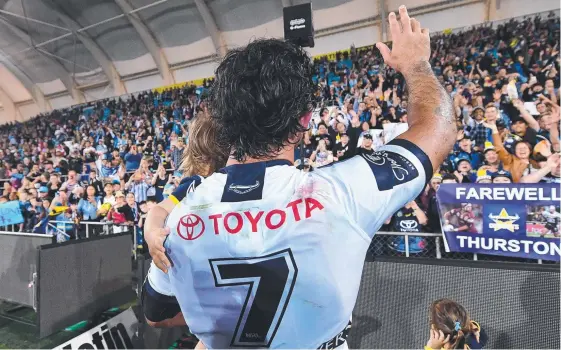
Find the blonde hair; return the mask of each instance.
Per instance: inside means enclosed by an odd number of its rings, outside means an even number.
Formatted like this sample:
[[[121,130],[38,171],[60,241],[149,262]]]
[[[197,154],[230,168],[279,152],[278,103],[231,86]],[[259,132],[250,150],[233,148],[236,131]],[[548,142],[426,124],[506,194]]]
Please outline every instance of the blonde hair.
[[[195,175],[208,176],[224,166],[227,161],[229,152],[217,139],[218,124],[205,112],[199,112],[197,116],[189,123],[189,138],[180,167],[184,176],[191,176]]]

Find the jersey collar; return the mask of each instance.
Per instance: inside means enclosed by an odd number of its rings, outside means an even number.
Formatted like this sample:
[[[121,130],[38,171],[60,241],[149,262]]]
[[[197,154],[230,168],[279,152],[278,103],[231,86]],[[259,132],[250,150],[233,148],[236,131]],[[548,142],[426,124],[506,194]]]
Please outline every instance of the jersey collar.
[[[283,159],[274,159],[276,160],[272,160],[266,161],[253,163],[241,164],[234,164],[223,168],[218,171],[220,173],[227,173],[236,169],[238,170],[244,167],[257,164],[265,164],[265,167],[271,167],[285,165],[291,166],[294,164],[293,163],[287,160]]]

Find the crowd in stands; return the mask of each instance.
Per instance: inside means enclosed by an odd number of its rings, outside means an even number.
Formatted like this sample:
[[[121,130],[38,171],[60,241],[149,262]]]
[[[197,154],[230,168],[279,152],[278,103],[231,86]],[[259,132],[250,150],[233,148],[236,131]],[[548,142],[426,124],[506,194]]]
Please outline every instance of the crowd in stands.
[[[213,81],[209,80],[199,87],[190,86],[161,92],[149,91],[123,98],[111,99],[39,116],[29,122],[5,125],[0,128],[0,179],[4,179],[0,202],[19,200],[25,220],[19,230],[43,232],[47,219],[65,221],[107,221],[142,228],[143,220],[151,205],[170,194],[182,177],[177,168],[188,139],[187,124],[204,108],[204,98]],[[401,219],[414,220],[418,225],[407,230],[440,232],[440,224],[435,194],[441,183],[560,183],[559,132],[559,18],[552,15],[510,21],[495,27],[485,24],[455,33],[442,33],[431,37],[432,53],[431,63],[435,74],[452,97],[457,115],[457,142],[453,151],[434,176],[421,196],[401,209],[386,222],[385,230],[402,231]],[[296,165],[307,170],[346,159],[358,153],[371,154],[390,137],[390,131],[407,122],[407,89],[403,77],[384,64],[376,48],[353,48],[332,58],[316,58],[317,108],[309,131],[295,153]],[[417,246],[409,249],[423,249],[422,239]]]

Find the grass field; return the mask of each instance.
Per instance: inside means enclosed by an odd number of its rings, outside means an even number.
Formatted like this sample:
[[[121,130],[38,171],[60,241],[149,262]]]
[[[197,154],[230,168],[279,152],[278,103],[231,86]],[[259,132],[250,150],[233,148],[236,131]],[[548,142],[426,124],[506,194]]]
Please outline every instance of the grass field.
[[[51,349],[73,338],[91,328],[96,324],[88,324],[84,327],[69,327],[69,329],[76,328],[75,330],[63,330],[39,340],[37,327],[7,319],[0,315],[0,349]],[[16,305],[9,303],[0,301],[0,314],[5,314],[12,318],[16,318],[27,323],[36,323],[36,313],[30,308],[25,308],[19,309],[13,312],[7,312]],[[128,304],[122,305],[118,310],[124,310],[136,304],[136,300]]]

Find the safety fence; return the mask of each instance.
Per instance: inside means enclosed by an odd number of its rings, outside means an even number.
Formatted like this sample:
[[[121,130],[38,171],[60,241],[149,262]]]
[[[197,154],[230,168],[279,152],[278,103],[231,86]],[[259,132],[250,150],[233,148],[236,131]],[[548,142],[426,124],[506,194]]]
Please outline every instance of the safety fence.
[[[501,256],[462,252],[446,252],[443,239],[441,233],[397,232],[392,232],[378,231],[374,237],[368,251],[367,259],[374,259],[377,257],[397,257],[420,258],[484,261],[511,262],[533,263],[542,264],[545,262],[541,259],[515,258]],[[555,262],[547,261],[547,265]]]
[[[397,232],[378,231],[373,238],[366,257],[368,261],[380,257],[397,257],[463,260],[532,263],[541,265],[545,262],[541,259],[517,258],[471,253],[446,252],[443,239],[441,233]],[[58,242],[62,242],[72,239],[80,239],[124,233],[132,233],[133,245],[133,255],[136,260],[139,250],[139,242],[143,241],[142,233],[136,225],[128,225],[118,224],[108,221],[99,222],[89,221],[83,221],[76,223],[69,221],[59,221],[53,220],[48,223],[48,233],[56,237]],[[0,231],[16,232],[17,225],[11,225],[7,227],[0,227]],[[545,264],[559,264],[547,260]]]
[[[135,260],[136,260],[138,252],[138,227],[135,225],[116,224],[112,222],[108,221],[103,222],[83,221],[75,223],[68,221],[58,221],[54,220],[49,222],[47,232],[57,237],[57,242],[64,242],[73,239],[87,239],[91,237],[107,236],[116,234],[127,233],[132,233],[132,253]]]

